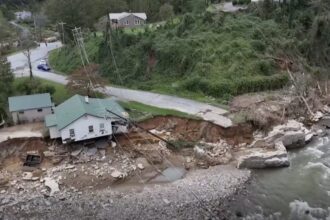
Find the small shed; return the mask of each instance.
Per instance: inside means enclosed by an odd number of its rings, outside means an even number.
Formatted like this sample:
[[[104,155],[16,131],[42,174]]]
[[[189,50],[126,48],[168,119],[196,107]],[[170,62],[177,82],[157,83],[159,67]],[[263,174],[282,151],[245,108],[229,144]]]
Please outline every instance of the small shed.
[[[39,94],[20,96],[10,97],[8,98],[9,106],[9,110],[12,116],[14,124],[25,123],[37,122],[44,121],[46,115],[52,114],[52,109],[53,105],[51,101],[50,93],[45,93],[43,94]]]

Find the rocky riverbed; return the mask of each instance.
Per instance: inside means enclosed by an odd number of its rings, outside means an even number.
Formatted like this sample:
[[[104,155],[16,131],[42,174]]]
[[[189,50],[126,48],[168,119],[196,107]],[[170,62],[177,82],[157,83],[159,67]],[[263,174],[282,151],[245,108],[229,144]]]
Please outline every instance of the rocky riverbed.
[[[87,190],[80,192],[73,192],[65,189],[54,196],[46,196],[40,193],[34,193],[21,195],[28,198],[18,203],[17,199],[20,195],[14,195],[7,194],[1,196],[1,210],[0,218],[3,219],[59,219],[57,218],[66,219],[115,219],[228,219],[231,214],[226,206],[227,202],[237,191],[241,189],[248,180],[250,176],[250,171],[246,170],[239,170],[229,164],[225,166],[216,166],[208,169],[192,171],[188,173],[186,177],[171,183],[163,184],[154,184],[116,187],[99,190]]]

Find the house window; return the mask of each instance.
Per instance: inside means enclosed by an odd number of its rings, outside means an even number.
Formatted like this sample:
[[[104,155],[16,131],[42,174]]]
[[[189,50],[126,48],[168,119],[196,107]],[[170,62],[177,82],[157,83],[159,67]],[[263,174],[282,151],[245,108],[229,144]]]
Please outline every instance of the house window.
[[[37,109],[38,112],[42,112],[44,110],[42,109]]]
[[[93,126],[90,126],[88,127],[89,133],[93,133],[94,131],[94,130]]]
[[[104,131],[105,130],[105,126],[104,123],[100,123],[100,131]]]
[[[135,25],[140,25],[141,23],[141,21],[137,19],[135,21]]]
[[[70,135],[70,137],[75,137],[75,133],[74,129],[70,129],[69,131]]]
[[[24,111],[20,111],[19,114],[24,114]]]
[[[127,21],[124,21],[124,25],[129,25],[129,20],[125,20]]]

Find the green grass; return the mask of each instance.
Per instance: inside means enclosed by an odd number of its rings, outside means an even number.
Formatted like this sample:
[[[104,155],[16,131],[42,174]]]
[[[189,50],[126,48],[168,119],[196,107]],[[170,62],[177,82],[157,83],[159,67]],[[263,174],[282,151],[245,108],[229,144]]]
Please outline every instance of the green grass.
[[[60,104],[72,96],[69,91],[68,91],[64,85],[50,81],[42,79],[40,79],[40,82],[44,85],[49,85],[54,87],[55,89],[55,93],[52,95],[53,101],[56,105]],[[15,78],[14,84],[14,88],[16,88],[19,83],[24,81],[26,78],[22,77],[24,78]],[[21,94],[15,94],[18,95],[23,95]]]
[[[131,119],[138,122],[138,121],[142,121],[156,116],[174,116],[186,118],[199,119],[198,117],[174,110],[168,109],[159,108],[143,104],[136,102],[127,102],[119,101],[120,105],[129,113]]]
[[[270,54],[275,57],[287,48],[294,45],[295,39],[281,26],[273,20],[263,20],[255,16],[242,13],[237,14],[220,14],[208,12],[202,15],[188,15],[177,17],[158,28],[154,24],[150,31],[146,31],[142,28],[126,29],[122,32],[118,32],[113,39],[113,48],[117,66],[113,64],[113,60],[109,53],[108,48],[101,44],[102,38],[87,38],[86,43],[87,51],[92,61],[100,64],[102,76],[113,85],[118,85],[129,88],[179,96],[218,105],[224,107],[233,96],[246,93],[272,90],[282,88],[288,81],[286,76],[272,59],[266,59]],[[69,73],[80,65],[79,55],[71,48],[67,47],[51,53],[50,62],[53,68],[61,72]],[[149,60],[155,64],[151,69]]]

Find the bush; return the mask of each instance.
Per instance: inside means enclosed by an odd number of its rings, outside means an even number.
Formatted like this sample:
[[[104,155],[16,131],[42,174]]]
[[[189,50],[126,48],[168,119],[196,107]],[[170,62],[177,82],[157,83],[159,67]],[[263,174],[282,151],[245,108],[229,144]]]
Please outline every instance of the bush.
[[[16,90],[21,94],[19,95],[28,95],[42,93],[50,93],[50,95],[53,95],[55,93],[55,89],[53,86],[49,85],[42,85],[41,81],[38,79],[30,79],[28,78],[24,80],[19,82],[16,86]]]

